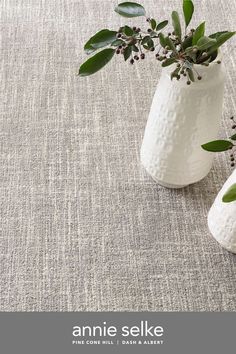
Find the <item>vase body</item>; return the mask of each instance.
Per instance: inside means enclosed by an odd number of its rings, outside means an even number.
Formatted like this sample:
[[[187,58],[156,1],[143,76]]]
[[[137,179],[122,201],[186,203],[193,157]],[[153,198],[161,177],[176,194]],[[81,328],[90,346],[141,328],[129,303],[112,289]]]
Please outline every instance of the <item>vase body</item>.
[[[216,139],[218,132],[222,113],[225,73],[223,64],[212,63],[209,67],[196,66],[198,73],[202,76],[202,80],[197,80],[189,86],[186,83],[187,79],[182,77],[179,81],[175,80],[171,81],[170,74],[174,69],[173,65],[162,70],[162,74],[155,93],[146,127],[141,150],[141,162],[146,170],[158,184],[171,188],[180,188],[198,181],[205,177],[209,172],[212,166],[213,156],[201,148],[202,144]]]
[[[236,253],[236,202],[227,203],[223,203],[222,198],[227,191],[232,185],[236,183],[236,169],[228,179],[217,196],[209,212],[208,217],[208,223],[209,229],[215,239],[220,243],[222,247],[226,248],[230,252]]]

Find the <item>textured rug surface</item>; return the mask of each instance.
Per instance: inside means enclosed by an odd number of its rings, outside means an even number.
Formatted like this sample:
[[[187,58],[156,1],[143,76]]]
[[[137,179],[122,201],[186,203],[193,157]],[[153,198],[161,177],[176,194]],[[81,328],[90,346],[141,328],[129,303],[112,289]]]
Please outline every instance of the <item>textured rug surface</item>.
[[[145,311],[234,311],[236,302],[236,257],[221,248],[210,235],[207,226],[207,213],[218,191],[231,172],[228,154],[216,156],[213,169],[203,181],[179,191],[169,190],[157,186],[140,165],[139,151],[151,102],[160,73],[160,66],[152,57],[132,67],[117,56],[103,71],[92,77],[80,79],[74,75],[86,56],[83,51],[83,43],[101,27],[115,29],[126,22],[146,26],[145,20],[125,20],[112,11],[117,1],[93,0],[1,0],[1,58],[0,141],[1,145],[0,192],[1,223],[0,232],[0,311]],[[204,20],[211,31],[236,29],[236,1],[195,0],[196,10],[193,26]],[[235,113],[236,81],[236,69],[235,38],[224,49],[227,78],[221,136],[231,133],[230,116]],[[142,0],[148,13],[162,19],[168,17],[172,9],[181,9],[182,0]]]

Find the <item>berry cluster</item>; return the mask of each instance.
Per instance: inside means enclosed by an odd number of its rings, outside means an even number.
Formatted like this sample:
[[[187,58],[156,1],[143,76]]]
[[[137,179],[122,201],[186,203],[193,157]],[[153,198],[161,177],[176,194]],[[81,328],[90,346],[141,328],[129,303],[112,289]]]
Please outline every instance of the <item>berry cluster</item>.
[[[231,150],[230,157],[230,163],[231,167],[235,167],[235,158],[233,148],[236,146],[232,146],[230,150]],[[230,120],[233,121],[232,129],[235,130],[236,128],[236,122],[234,118],[234,116],[230,117]],[[232,139],[233,137],[233,140],[236,138],[234,134],[231,138]]]
[[[128,26],[122,27],[118,30],[117,36],[117,39],[121,41],[114,44],[119,44],[118,48],[116,50],[116,54],[123,54],[126,60],[130,57],[131,57],[130,62],[132,65],[137,61],[140,59],[144,60],[146,56],[142,48],[141,42],[142,40],[141,29],[137,27],[130,28]],[[154,51],[154,48],[150,48],[151,51]]]

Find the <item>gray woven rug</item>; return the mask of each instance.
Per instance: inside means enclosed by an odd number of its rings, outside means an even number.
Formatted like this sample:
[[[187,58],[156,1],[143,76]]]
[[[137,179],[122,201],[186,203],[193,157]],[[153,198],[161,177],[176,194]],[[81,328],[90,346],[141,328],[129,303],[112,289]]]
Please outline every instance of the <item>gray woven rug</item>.
[[[75,73],[85,57],[82,48],[85,41],[100,28],[109,27],[115,29],[126,21],[112,11],[117,1],[95,0],[8,0],[0,2],[2,40],[0,72],[1,76],[0,125],[1,158],[0,201],[1,212],[0,243],[0,311],[119,311],[234,311],[236,302],[236,257],[221,248],[209,234],[206,221],[208,211],[216,194],[231,172],[227,155],[216,156],[213,171],[200,183],[178,191],[168,190],[156,185],[141,167],[139,161],[139,150],[151,102],[160,73],[160,66],[151,58],[131,68],[118,57],[101,72],[91,78],[76,78]],[[198,8],[195,24],[205,19],[211,31],[236,29],[236,1],[194,0]],[[222,135],[230,131],[229,116],[236,112],[235,39],[225,46],[225,59],[227,75]],[[173,9],[180,9],[182,0],[143,0],[144,4],[150,15],[155,14],[162,20]],[[143,19],[127,22],[145,24]]]

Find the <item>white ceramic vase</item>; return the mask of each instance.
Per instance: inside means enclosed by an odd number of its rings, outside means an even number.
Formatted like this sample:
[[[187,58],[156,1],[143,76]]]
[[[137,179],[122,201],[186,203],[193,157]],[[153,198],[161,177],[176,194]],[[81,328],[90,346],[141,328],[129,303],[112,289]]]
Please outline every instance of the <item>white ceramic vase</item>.
[[[209,212],[208,217],[208,223],[209,229],[215,239],[226,249],[231,252],[236,253],[236,202],[226,203],[222,202],[222,198],[227,191],[232,185],[236,183],[236,169],[228,179],[217,196]]]
[[[180,188],[198,181],[204,178],[209,172],[212,166],[213,156],[201,148],[202,144],[216,139],[218,133],[222,110],[225,73],[223,64],[218,64],[214,62],[207,67],[196,65],[196,69],[202,77],[201,81],[197,80],[189,86],[186,83],[186,78],[182,78],[178,81],[170,79],[170,74],[175,67],[173,65],[162,70],[161,77],[156,90],[148,120],[141,149],[141,162],[145,169],[157,183],[165,187],[174,188]]]

